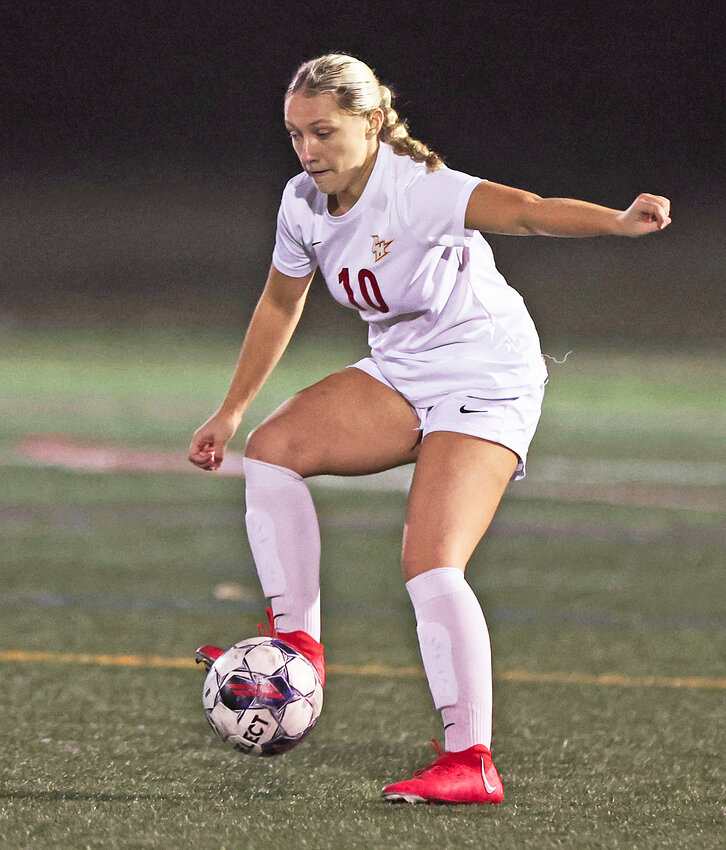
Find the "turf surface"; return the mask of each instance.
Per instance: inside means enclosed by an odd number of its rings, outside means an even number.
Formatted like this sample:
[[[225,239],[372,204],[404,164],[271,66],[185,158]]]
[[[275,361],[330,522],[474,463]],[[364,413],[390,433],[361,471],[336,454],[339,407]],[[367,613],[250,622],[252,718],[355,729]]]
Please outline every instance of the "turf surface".
[[[506,787],[502,807],[466,808],[389,806],[378,799],[381,784],[403,777],[434,757],[426,741],[442,732],[421,672],[410,608],[399,577],[398,558],[405,494],[313,486],[324,537],[324,636],[331,666],[324,715],[308,742],[278,760],[254,760],[226,750],[211,734],[201,711],[201,673],[191,667],[144,667],[63,661],[68,654],[145,654],[183,660],[202,642],[229,643],[253,633],[264,609],[241,524],[241,481],[206,475],[91,474],[32,465],[17,448],[25,438],[51,433],[83,441],[185,453],[191,433],[218,403],[236,356],[236,340],[210,334],[67,331],[5,334],[1,339],[0,396],[1,524],[5,541],[0,596],[0,650],[57,653],[46,661],[4,660],[0,744],[0,848],[253,847],[280,841],[310,848],[529,847],[626,848],[723,847],[726,619],[723,612],[723,482],[705,473],[725,467],[726,357],[716,352],[660,355],[576,351],[564,366],[553,367],[546,412],[532,451],[530,481],[512,488],[468,572],[491,623],[495,676],[495,757]],[[358,356],[355,348],[336,340],[330,345],[297,344],[249,415],[251,425],[291,392]],[[582,462],[664,465],[665,477],[655,485],[627,479],[604,500],[601,485],[538,484],[535,470],[564,456]],[[671,474],[677,461],[694,472],[687,485]],[[673,687],[677,677],[702,677],[701,686]],[[616,675],[620,684],[593,684],[591,676]],[[572,675],[570,682],[547,679],[552,672]]]

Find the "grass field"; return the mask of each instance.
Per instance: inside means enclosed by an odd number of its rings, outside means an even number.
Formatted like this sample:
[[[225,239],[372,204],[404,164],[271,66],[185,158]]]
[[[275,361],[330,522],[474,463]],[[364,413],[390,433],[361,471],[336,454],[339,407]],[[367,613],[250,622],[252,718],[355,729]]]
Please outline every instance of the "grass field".
[[[495,758],[506,788],[501,807],[405,807],[381,803],[379,788],[431,760],[430,737],[443,737],[420,666],[412,612],[399,576],[398,557],[406,496],[399,476],[366,490],[366,480],[311,483],[322,524],[324,635],[330,668],[323,716],[307,743],[279,759],[255,760],[227,750],[212,736],[201,711],[201,674],[189,659],[200,642],[228,643],[254,634],[264,608],[243,531],[241,479],[196,473],[91,472],[34,462],[26,447],[48,434],[82,445],[135,449],[140,460],[175,452],[184,457],[191,434],[221,400],[239,344],[228,334],[170,331],[8,331],[0,335],[0,523],[4,539],[0,596],[0,706],[0,848],[249,848],[273,845],[326,848],[721,848],[726,834],[726,622],[723,569],[726,558],[726,355],[721,351],[655,354],[577,349],[563,366],[552,366],[545,414],[533,447],[528,481],[512,487],[468,571],[490,621],[495,668]],[[340,340],[314,344],[296,343],[249,414],[250,426],[291,392],[359,356],[360,349]]]

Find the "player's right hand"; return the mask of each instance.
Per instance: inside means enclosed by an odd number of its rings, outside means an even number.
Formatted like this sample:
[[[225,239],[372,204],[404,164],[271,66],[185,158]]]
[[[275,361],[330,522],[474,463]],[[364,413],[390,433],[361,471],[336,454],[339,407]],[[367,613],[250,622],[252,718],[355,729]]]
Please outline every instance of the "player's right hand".
[[[194,433],[189,450],[188,458],[195,466],[208,471],[217,471],[223,462],[226,446],[234,435],[239,425],[240,418],[218,411]]]
[[[670,212],[670,201],[665,197],[642,192],[629,207],[618,215],[617,220],[619,225],[618,234],[632,237],[636,237],[664,229],[671,223]]]

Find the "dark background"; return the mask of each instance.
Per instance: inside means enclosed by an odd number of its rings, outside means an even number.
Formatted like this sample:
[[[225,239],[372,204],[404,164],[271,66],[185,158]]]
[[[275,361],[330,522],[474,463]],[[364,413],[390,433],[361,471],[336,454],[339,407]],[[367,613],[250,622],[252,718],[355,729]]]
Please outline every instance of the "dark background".
[[[720,43],[726,20],[720,4],[503,2],[456,6],[439,3],[180,3],[103,2],[19,3],[3,13],[3,143],[0,147],[0,214],[4,236],[0,261],[0,309],[5,325],[130,322],[204,324],[244,323],[264,281],[274,239],[274,216],[285,181],[300,170],[282,125],[282,97],[298,63],[332,49],[352,52],[369,63],[398,94],[397,110],[409,120],[411,133],[441,153],[451,167],[547,195],[575,196],[623,209],[642,190],[670,196],[673,204],[673,227],[644,240],[572,240],[491,238],[501,270],[525,298],[545,340],[618,340],[667,346],[725,339],[724,303],[724,86],[726,71]],[[302,327],[354,329],[356,317],[332,305],[319,285],[309,304]]]

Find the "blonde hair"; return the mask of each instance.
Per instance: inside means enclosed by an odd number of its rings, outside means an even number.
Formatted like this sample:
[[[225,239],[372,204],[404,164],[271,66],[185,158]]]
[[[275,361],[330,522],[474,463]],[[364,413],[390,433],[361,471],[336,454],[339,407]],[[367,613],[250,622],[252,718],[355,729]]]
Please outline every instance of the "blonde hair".
[[[313,96],[326,92],[334,94],[340,109],[355,115],[366,115],[378,107],[383,111],[384,119],[379,135],[380,140],[389,144],[397,155],[408,156],[417,162],[425,163],[430,172],[439,169],[443,164],[441,157],[422,143],[409,135],[405,119],[401,121],[392,106],[393,94],[390,88],[380,84],[371,68],[360,60],[347,54],[333,53],[307,61],[298,68],[287,90],[286,97],[298,92],[306,96]]]

